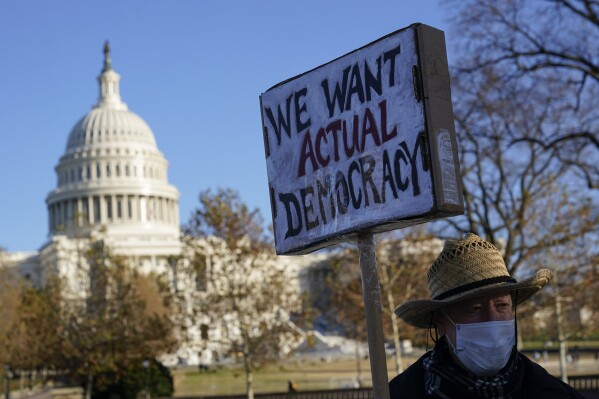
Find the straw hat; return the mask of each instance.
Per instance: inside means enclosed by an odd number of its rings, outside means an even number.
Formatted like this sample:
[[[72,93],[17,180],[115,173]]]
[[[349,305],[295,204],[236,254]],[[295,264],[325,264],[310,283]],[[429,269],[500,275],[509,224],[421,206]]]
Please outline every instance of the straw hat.
[[[467,299],[484,296],[501,294],[518,291],[516,304],[520,304],[528,299],[547,284],[553,276],[552,272],[547,269],[542,269],[536,272],[533,276],[518,282],[509,275],[502,256],[496,247],[474,234],[469,234],[464,240],[447,240],[441,253],[431,266],[427,274],[431,299],[409,301],[399,306],[395,311],[396,315],[407,323],[416,327],[425,328],[430,327],[433,311],[442,307]]]

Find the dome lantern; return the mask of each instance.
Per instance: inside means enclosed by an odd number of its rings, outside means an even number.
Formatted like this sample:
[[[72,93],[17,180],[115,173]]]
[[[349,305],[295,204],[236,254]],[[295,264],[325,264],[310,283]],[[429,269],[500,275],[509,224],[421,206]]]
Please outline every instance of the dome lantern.
[[[127,105],[120,99],[119,88],[120,75],[113,70],[111,62],[109,41],[106,41],[104,45],[104,64],[101,75],[97,77],[100,87],[100,92],[97,107],[107,108],[119,110],[128,110]]]

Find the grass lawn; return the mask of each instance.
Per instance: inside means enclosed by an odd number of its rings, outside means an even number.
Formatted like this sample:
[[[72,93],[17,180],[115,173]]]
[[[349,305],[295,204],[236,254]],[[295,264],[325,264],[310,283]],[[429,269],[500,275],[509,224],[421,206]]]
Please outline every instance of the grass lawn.
[[[353,387],[358,375],[355,360],[341,360],[333,362],[310,361],[296,362],[288,362],[263,368],[254,372],[254,393],[281,392],[287,391],[288,381],[293,381],[299,391],[329,389],[336,389],[342,387]],[[175,396],[200,396],[238,394],[245,394],[245,374],[242,367],[201,372],[196,369],[184,369],[172,370],[175,382]],[[362,380],[363,386],[371,386],[370,364],[368,359],[363,359],[360,364],[362,372]],[[396,374],[392,359],[388,358],[387,365],[390,378]],[[410,364],[417,359],[413,357],[405,359],[406,364]]]
[[[528,350],[558,349],[559,349],[559,343],[553,340],[550,347],[545,346],[546,341],[524,341],[523,345],[523,349]],[[599,341],[595,340],[590,340],[588,341],[570,341],[566,344],[568,348],[572,348],[577,347],[581,349],[592,348],[599,348]]]
[[[357,367],[355,360],[348,359],[331,362],[321,361],[304,361],[300,362],[288,361],[282,364],[273,365],[254,371],[254,393],[285,392],[288,386],[288,381],[293,381],[299,391],[336,389],[353,387],[358,378]],[[239,367],[200,372],[195,368],[180,369],[172,370],[175,383],[175,391],[174,396],[201,396],[245,394],[245,374],[240,364]],[[599,370],[599,366],[591,354],[585,354],[582,358],[592,369],[585,369],[579,372],[576,368],[569,369],[569,375],[586,374],[596,374]],[[361,371],[362,386],[368,387],[372,386],[369,360],[363,358],[360,363]],[[558,360],[557,354],[551,354],[547,363],[540,363],[552,374],[559,375]],[[396,375],[395,367],[392,358],[387,358],[387,367],[389,375],[389,379]],[[420,354],[404,358],[404,368],[413,363]],[[575,346],[570,342],[570,347]]]

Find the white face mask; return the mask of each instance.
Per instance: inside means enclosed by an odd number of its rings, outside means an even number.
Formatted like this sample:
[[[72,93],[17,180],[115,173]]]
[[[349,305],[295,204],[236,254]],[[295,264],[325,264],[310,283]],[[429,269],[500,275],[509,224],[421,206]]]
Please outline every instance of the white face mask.
[[[448,319],[454,324],[456,333],[456,343],[455,348],[449,339],[446,339],[453,348],[454,352],[461,363],[469,370],[473,373],[479,376],[488,376],[493,375],[500,371],[507,363],[510,357],[515,341],[515,320],[498,321],[464,324],[456,324],[447,316]]]

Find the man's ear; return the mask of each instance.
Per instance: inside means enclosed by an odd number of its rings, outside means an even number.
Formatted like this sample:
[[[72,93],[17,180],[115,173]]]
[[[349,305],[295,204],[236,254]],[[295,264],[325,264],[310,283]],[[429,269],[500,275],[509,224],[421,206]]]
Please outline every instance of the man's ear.
[[[433,326],[437,329],[437,332],[439,336],[441,336],[445,335],[446,331],[445,322],[445,317],[441,311],[437,310],[433,312],[432,321]]]

